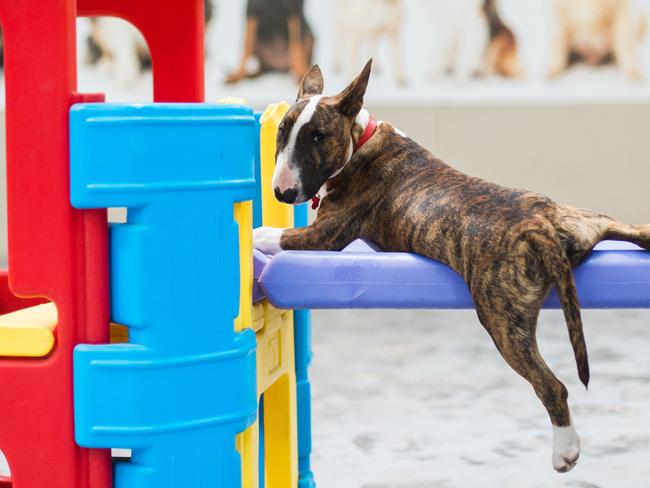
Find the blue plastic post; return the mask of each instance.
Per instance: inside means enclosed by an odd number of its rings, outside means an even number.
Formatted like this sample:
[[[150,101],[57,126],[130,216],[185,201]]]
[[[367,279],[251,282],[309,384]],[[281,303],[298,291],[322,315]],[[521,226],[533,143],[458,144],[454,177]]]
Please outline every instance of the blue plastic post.
[[[71,201],[75,208],[128,207],[128,223],[111,227],[111,282],[112,320],[129,327],[130,343],[122,345],[79,345],[74,354],[76,440],[80,446],[98,448],[132,448],[132,462],[116,464],[114,485],[118,488],[240,488],[241,465],[234,438],[255,420],[257,412],[255,342],[254,332],[235,333],[233,324],[239,308],[239,249],[237,227],[233,219],[233,203],[253,199],[254,187],[255,120],[252,111],[244,107],[176,104],[134,106],[93,104],[74,106],[71,112]]]
[[[310,461],[312,446],[311,415],[311,388],[308,373],[312,358],[311,335],[311,314],[309,310],[294,311],[294,329],[295,357],[297,384],[298,436],[299,478],[299,488],[314,488],[315,484]],[[296,207],[294,211],[294,222],[296,227],[308,226],[308,207],[306,203]]]

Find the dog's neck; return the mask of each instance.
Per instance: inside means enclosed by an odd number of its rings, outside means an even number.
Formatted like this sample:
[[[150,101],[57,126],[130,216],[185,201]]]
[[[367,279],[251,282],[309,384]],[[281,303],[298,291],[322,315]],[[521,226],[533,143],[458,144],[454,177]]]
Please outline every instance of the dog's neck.
[[[334,179],[342,173],[357,152],[364,148],[367,143],[375,136],[379,123],[372,117],[367,109],[362,108],[356,118],[351,131],[349,147],[345,164],[334,173],[330,177],[323,185],[316,196],[312,200],[312,208],[315,209],[319,207],[321,201],[327,197],[328,193],[328,186],[331,188]]]
[[[369,113],[366,109],[362,108],[355,120],[351,133],[346,160],[343,166],[330,176],[330,180],[338,176],[346,167],[356,152],[360,150],[372,137],[375,134],[378,123]]]

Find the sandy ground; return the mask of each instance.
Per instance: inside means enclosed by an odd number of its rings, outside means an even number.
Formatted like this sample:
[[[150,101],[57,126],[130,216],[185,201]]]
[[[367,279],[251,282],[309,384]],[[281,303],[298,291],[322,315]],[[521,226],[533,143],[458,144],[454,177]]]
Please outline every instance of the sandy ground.
[[[578,381],[564,323],[559,312],[545,312],[540,323],[540,347],[550,366],[569,388],[574,421],[583,439],[582,459],[572,473],[558,476],[551,468],[551,429],[547,416],[529,386],[506,366],[471,312],[385,311],[314,312],[314,359],[312,371],[313,397],[314,453],[313,466],[319,488],[637,488],[650,487],[650,311],[586,311],[584,317],[592,367],[592,382],[587,393]],[[0,460],[0,471],[6,468]]]
[[[513,488],[638,488],[650,486],[650,346],[650,311],[586,311],[584,317],[592,367],[592,382],[587,393],[578,381],[563,319],[559,312],[544,312],[539,329],[540,349],[556,374],[568,387],[574,420],[583,442],[582,458],[571,474],[557,475],[551,467],[551,430],[548,417],[529,386],[503,363],[486,332],[479,326],[473,312],[374,311],[370,312],[317,312],[314,316],[314,360],[312,374],[314,402],[314,469],[319,487],[382,488],[462,488],[468,487]]]

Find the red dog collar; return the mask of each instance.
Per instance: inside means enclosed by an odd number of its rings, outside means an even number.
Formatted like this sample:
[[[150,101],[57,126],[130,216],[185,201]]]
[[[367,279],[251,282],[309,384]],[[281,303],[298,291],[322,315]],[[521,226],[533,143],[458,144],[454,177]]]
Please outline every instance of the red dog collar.
[[[319,207],[320,203],[320,199],[321,200],[319,195],[316,195],[311,199],[312,203],[311,209],[315,210]]]
[[[357,142],[355,146],[354,151],[359,150],[374,134],[378,125],[377,121],[370,115],[368,123],[363,133]],[[315,210],[319,207],[321,198],[318,194],[311,199],[312,203],[311,208]]]
[[[355,147],[355,151],[359,150],[374,134],[378,125],[376,120],[370,115],[368,123],[363,133],[359,139]]]

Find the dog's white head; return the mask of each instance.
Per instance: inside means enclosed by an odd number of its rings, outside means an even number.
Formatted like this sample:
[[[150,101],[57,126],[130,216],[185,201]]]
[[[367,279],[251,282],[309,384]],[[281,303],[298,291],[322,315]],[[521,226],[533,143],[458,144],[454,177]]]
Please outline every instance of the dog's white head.
[[[354,130],[356,118],[363,106],[363,101],[371,70],[372,59],[366,65],[358,77],[338,95],[326,97],[322,95],[324,82],[321,71],[317,65],[312,67],[301,82],[296,103],[289,110],[280,124],[277,137],[276,164],[273,179],[273,186],[276,197],[279,201],[295,204],[304,202],[312,198],[327,180],[339,174],[353,155],[355,143],[359,136]]]

